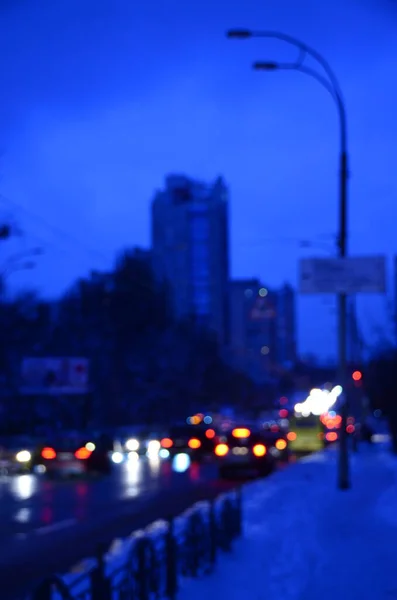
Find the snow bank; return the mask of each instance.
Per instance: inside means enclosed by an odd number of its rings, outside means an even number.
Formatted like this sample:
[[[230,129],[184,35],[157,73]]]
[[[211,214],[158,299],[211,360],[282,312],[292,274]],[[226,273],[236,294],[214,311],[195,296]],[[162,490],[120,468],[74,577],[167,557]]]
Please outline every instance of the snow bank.
[[[383,446],[366,449],[362,448],[351,460],[352,490],[337,491],[337,453],[332,450],[314,455],[267,479],[246,486],[244,492],[244,536],[231,555],[221,557],[217,569],[210,575],[193,582],[186,582],[178,600],[201,600],[205,598],[216,598],[262,600],[331,600],[346,598],[353,600],[389,600],[397,597],[397,580],[395,576],[397,543],[397,460],[389,455]]]

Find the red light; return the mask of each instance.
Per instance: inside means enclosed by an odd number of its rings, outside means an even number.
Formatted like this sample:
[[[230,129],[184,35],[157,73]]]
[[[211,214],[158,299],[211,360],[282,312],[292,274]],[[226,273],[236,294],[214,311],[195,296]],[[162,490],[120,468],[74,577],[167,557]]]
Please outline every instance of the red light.
[[[362,373],[359,371],[354,371],[352,375],[352,379],[357,382],[361,380],[362,378]]]
[[[297,436],[295,432],[292,431],[287,434],[287,439],[290,441],[295,441],[297,438]]]
[[[284,409],[281,409],[279,412],[279,416],[284,419],[288,417],[288,410]]]
[[[288,404],[288,398],[284,396],[280,398],[280,403],[281,405],[285,405]]]
[[[208,429],[205,433],[205,434],[208,439],[212,439],[214,438],[216,434],[214,430],[212,429]]]
[[[337,440],[338,436],[336,432],[328,432],[326,435],[326,440],[330,442],[333,442]]]
[[[347,433],[350,434],[354,433],[355,429],[355,426],[351,424],[349,424],[346,429]]]
[[[78,459],[83,460],[88,459],[92,452],[86,449],[88,448],[82,447],[75,452],[75,457]]]
[[[161,440],[161,446],[166,449],[168,449],[172,447],[173,445],[173,441],[169,438],[165,438]]]
[[[46,459],[44,460],[49,460],[57,458],[56,457],[56,453],[54,449],[49,447],[44,447],[41,453],[42,458]]]

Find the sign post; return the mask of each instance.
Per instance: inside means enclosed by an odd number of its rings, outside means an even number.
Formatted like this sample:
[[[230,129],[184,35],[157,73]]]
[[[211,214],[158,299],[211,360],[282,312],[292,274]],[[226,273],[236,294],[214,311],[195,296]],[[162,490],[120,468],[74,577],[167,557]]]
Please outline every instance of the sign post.
[[[345,230],[339,258],[314,258],[300,260],[299,286],[301,294],[336,294],[338,301],[338,312],[339,316],[338,333],[339,376],[342,387],[346,386],[346,335],[347,331],[346,314],[346,305],[348,296],[365,293],[386,293],[386,257],[378,256],[347,257],[345,250]],[[349,408],[347,397],[341,408],[342,422],[340,440],[338,486],[342,491],[350,488],[349,473],[347,423]]]

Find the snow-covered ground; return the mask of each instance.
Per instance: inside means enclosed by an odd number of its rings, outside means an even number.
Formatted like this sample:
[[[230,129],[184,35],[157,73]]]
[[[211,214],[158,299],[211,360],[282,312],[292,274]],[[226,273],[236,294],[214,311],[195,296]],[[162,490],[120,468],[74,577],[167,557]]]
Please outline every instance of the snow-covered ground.
[[[337,452],[332,450],[312,456],[268,478],[245,487],[244,496],[245,527],[243,539],[237,542],[232,554],[220,557],[216,568],[212,574],[196,580],[185,581],[177,600],[194,600],[227,598],[227,600],[297,600],[386,600],[397,599],[397,459],[390,455],[384,444],[377,444],[370,448],[364,446],[351,459],[352,488],[347,491],[337,491]]]

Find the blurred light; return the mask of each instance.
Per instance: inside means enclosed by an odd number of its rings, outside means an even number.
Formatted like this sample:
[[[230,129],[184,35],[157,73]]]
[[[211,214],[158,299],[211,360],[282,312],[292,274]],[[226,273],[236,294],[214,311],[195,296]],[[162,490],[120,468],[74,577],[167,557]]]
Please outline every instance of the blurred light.
[[[325,437],[326,437],[326,440],[330,442],[333,442],[337,440],[338,436],[336,432],[328,432]]]
[[[91,452],[93,452],[96,448],[95,444],[91,442],[88,442],[85,446],[85,448]]]
[[[280,398],[280,404],[284,405],[288,404],[288,398],[284,396]]]
[[[173,445],[173,441],[169,438],[163,438],[161,441],[161,447],[167,449],[171,448]]]
[[[281,451],[287,448],[287,443],[284,439],[280,439],[278,440],[277,440],[275,445],[277,449]]]
[[[211,424],[213,420],[212,417],[207,415],[206,417],[205,415],[204,422],[206,424]]]
[[[111,457],[112,461],[116,464],[119,464],[123,462],[123,457],[122,453],[118,452],[113,452]]]
[[[220,457],[225,456],[229,451],[229,447],[226,445],[228,444],[220,443],[222,444],[218,444],[215,448],[215,454]]]
[[[377,408],[374,412],[374,416],[377,418],[380,418],[382,415],[382,411],[378,409]]]
[[[89,458],[91,454],[91,453],[86,447],[82,447],[75,452],[75,457],[80,460],[85,460]]]
[[[261,349],[261,354],[264,355],[268,355],[270,351],[269,347],[267,346],[263,346]]]
[[[294,411],[297,413],[301,413],[303,408],[303,403],[297,403],[294,407]]]
[[[42,457],[47,460],[55,459],[56,457],[56,453],[54,449],[52,448],[46,447],[42,449],[41,455]]]
[[[168,449],[162,448],[159,452],[159,457],[165,459],[169,457],[170,455],[170,453]]]
[[[268,294],[268,290],[265,288],[261,288],[259,291],[259,296],[264,297],[266,297]]]
[[[343,393],[343,389],[342,386],[338,385],[339,386],[335,386],[331,391],[331,394],[333,394],[337,396],[338,397]]]
[[[202,419],[197,415],[190,417],[190,424],[194,425],[198,425],[200,424]]]
[[[216,434],[214,430],[212,429],[208,429],[205,433],[205,434],[208,439],[212,439],[214,438]]]
[[[279,412],[280,419],[281,418],[287,418],[288,416],[288,410],[284,409],[281,409]]]
[[[31,454],[30,452],[26,450],[22,450],[16,454],[16,460],[21,463],[25,463],[30,461],[31,459]]]
[[[187,454],[181,453],[182,454],[177,454],[174,458],[172,465],[173,470],[176,472],[181,473],[185,472],[189,469],[190,465],[190,458]]]
[[[330,418],[335,418],[336,416],[336,412],[332,410],[331,412],[330,410],[328,414]]]
[[[261,457],[265,456],[266,452],[266,447],[262,444],[256,444],[253,448],[253,452],[256,457]]]
[[[36,465],[33,470],[35,471],[33,472],[40,474],[44,474],[46,472],[46,468],[45,465],[38,464],[40,465]]]
[[[192,417],[187,417],[186,421],[188,425],[189,423],[189,425],[193,424],[192,421]]]
[[[160,442],[157,440],[151,440],[148,442],[147,453],[149,455],[156,455],[159,453],[161,446]]]
[[[37,481],[33,475],[29,474],[21,475],[16,478],[12,478],[11,489],[14,496],[21,500],[26,500],[32,497],[36,490],[37,485]]]
[[[362,378],[362,374],[361,372],[357,370],[358,371],[354,371],[352,375],[352,379],[355,381],[360,381]]]
[[[136,452],[139,448],[140,445],[138,440],[136,439],[131,439],[127,440],[125,445],[127,450],[134,452]]]
[[[136,451],[132,451],[128,453],[128,459],[129,461],[133,461],[135,462],[139,460],[139,455]]]
[[[297,439],[297,435],[296,433],[291,431],[292,432],[288,432],[287,437],[288,440],[291,441],[295,441]]]
[[[189,448],[194,449],[199,449],[201,446],[201,441],[195,438],[191,438],[188,442],[188,444]]]
[[[245,428],[235,428],[237,429],[233,429],[232,433],[233,437],[240,438],[247,438],[249,437],[251,433],[249,429]]]
[[[355,426],[353,424],[349,424],[346,428],[347,433],[350,434],[354,433],[355,430]]]

